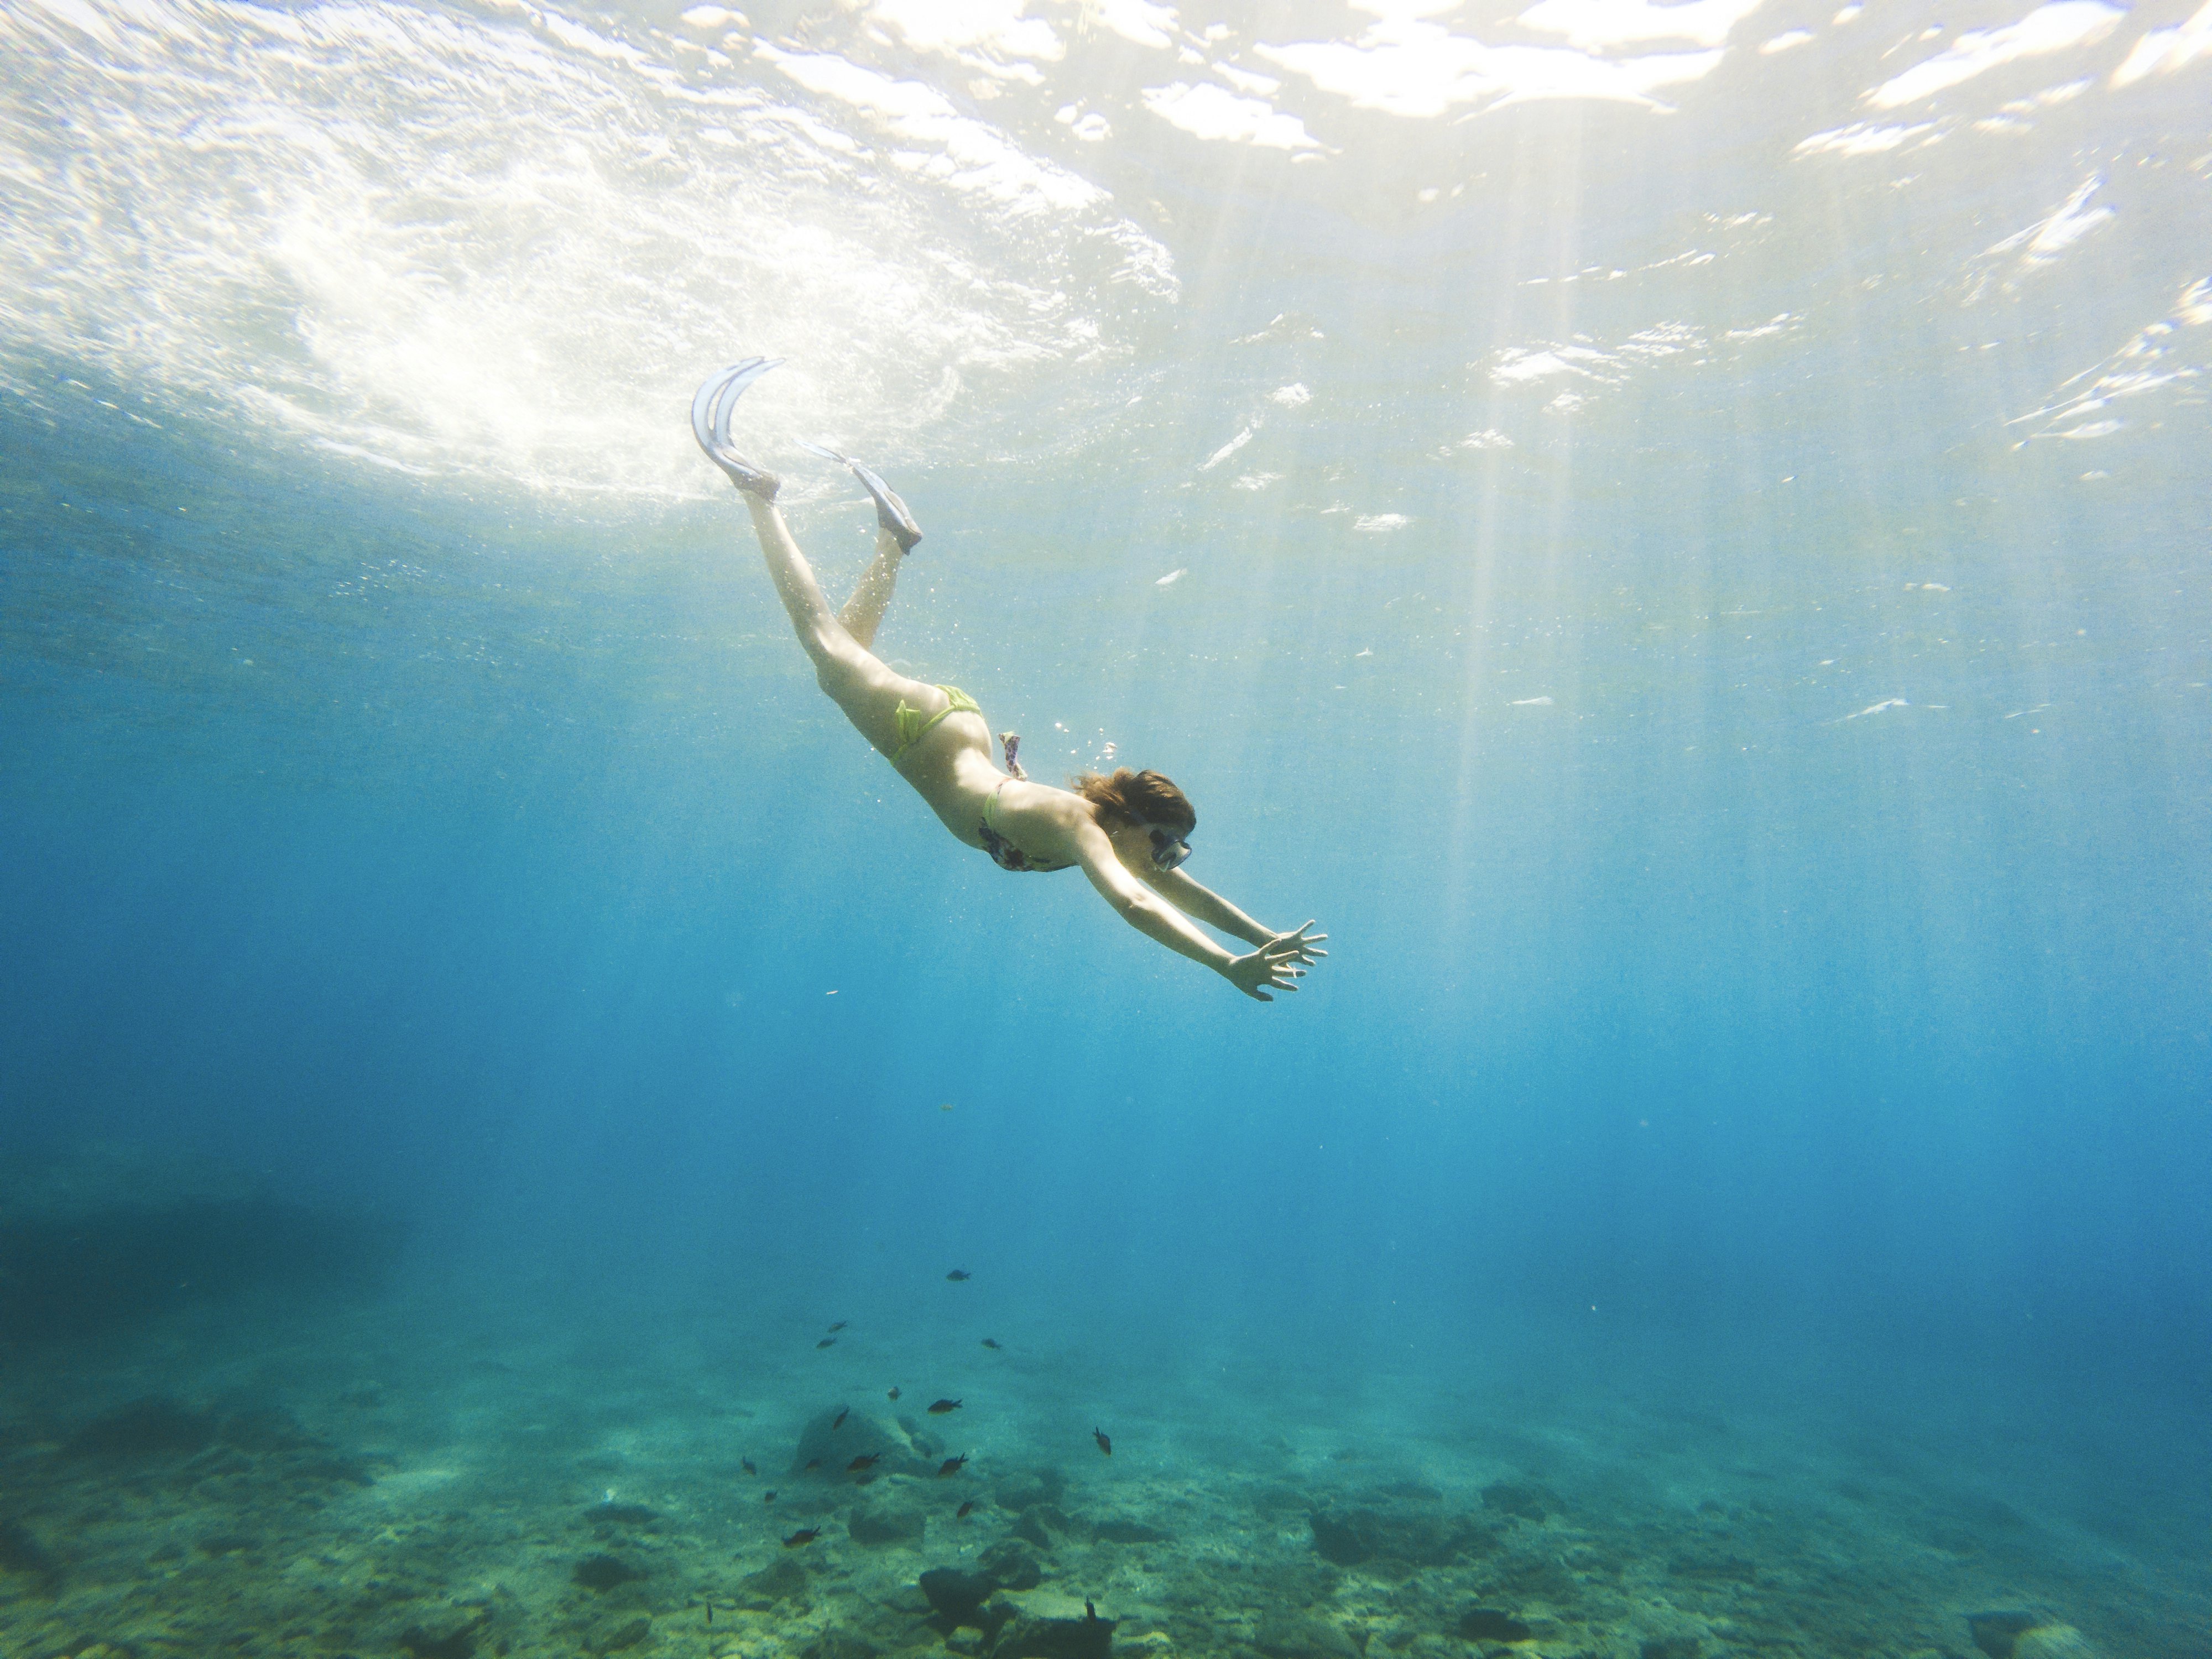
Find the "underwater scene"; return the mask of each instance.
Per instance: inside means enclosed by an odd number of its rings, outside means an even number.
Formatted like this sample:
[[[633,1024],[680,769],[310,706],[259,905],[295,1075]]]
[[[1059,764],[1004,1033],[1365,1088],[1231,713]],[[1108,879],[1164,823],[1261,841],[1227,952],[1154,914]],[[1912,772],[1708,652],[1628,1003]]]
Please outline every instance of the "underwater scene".
[[[0,0],[0,1656],[39,1659],[2212,1659],[2212,5],[2194,0]]]

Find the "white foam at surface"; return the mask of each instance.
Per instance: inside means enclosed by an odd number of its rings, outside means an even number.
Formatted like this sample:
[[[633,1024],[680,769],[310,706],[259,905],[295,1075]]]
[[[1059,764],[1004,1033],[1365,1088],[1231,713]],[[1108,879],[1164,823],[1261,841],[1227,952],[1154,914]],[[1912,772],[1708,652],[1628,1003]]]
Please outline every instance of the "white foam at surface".
[[[2052,263],[2081,240],[2115,217],[2115,210],[2108,205],[2089,206],[2090,198],[2105,185],[2103,174],[2092,174],[2074,191],[2068,199],[2048,216],[1985,249],[1969,265],[1966,298],[1970,303],[1982,297],[1995,284],[2008,291],[2015,291],[2020,278]]]
[[[1616,361],[1612,356],[1587,347],[1569,345],[1550,349],[1504,348],[1491,371],[1491,380],[1502,386],[1522,384],[1564,374],[1589,375]]]
[[[1655,4],[1650,0],[1538,0],[1515,20],[1533,31],[1559,35],[1574,47],[1597,52],[1615,46],[1680,40],[1708,48],[1723,46],[1738,23],[1758,9],[1765,0],[1678,0],[1677,4]]]
[[[756,68],[676,58],[673,41],[518,6],[492,19],[383,0],[337,0],[283,11],[217,0],[40,0],[7,16],[11,90],[0,106],[0,374],[33,384],[43,362],[80,362],[160,400],[226,410],[331,456],[550,487],[665,495],[716,487],[692,446],[683,410],[700,375],[750,349],[792,359],[748,398],[763,428],[831,425],[883,455],[999,375],[1126,358],[1127,327],[1176,292],[1167,250],[1114,213],[1104,191],[915,84],[817,55],[763,51]]]
[[[2148,31],[2110,76],[2110,85],[2115,88],[2125,88],[2152,75],[2173,74],[2199,61],[2212,58],[2212,0],[2181,24]]]
[[[1232,64],[1216,63],[1210,65],[1212,71],[1238,90],[1258,97],[1271,97],[1279,90],[1282,83],[1279,78],[1250,71]]]
[[[2051,0],[2013,25],[1962,33],[1944,51],[1869,91],[1863,100],[1876,109],[1887,110],[1928,98],[2017,59],[2055,53],[2092,44],[2111,33],[2126,13],[2100,0]]]
[[[1173,46],[1177,13],[1172,7],[1153,3],[1149,0],[1082,0],[1082,10],[1085,19],[1138,45],[1157,48]]]
[[[1319,148],[1297,117],[1279,112],[1261,100],[1239,96],[1212,83],[1177,83],[1141,89],[1140,96],[1147,109],[1177,128],[1203,139],[1240,143],[1289,151]]]
[[[1277,388],[1268,395],[1271,402],[1285,408],[1298,408],[1310,401],[1312,394],[1303,383],[1291,383]]]
[[[1437,119],[1467,104],[1494,108],[1510,103],[1547,99],[1594,99],[1629,102],[1656,109],[1669,108],[1653,95],[1658,89],[1697,81],[1716,68],[1724,54],[1718,49],[1609,59],[1566,47],[1492,45],[1419,19],[1393,16],[1372,25],[1355,41],[1315,41],[1255,46],[1257,56],[1362,107],[1413,119]]]
[[[1364,533],[1386,533],[1403,528],[1412,521],[1407,515],[1393,513],[1384,513],[1358,516],[1352,526],[1354,532]]]
[[[1896,149],[1907,142],[1928,135],[1940,135],[1936,123],[1884,125],[1860,123],[1814,134],[1799,142],[1793,149],[1793,155],[1830,154],[1855,157],[1883,153]]]
[[[921,82],[895,78],[831,53],[790,53],[764,44],[755,53],[809,90],[830,96],[875,119],[892,136],[923,149],[920,165],[958,189],[979,191],[1019,212],[1076,213],[1106,200],[1104,191],[1048,161],[1030,156],[988,125],[962,113],[949,100]]]
[[[867,15],[915,50],[946,55],[990,73],[1013,76],[1033,82],[1041,78],[1029,60],[1060,61],[1066,47],[1046,18],[1024,16],[1026,0],[875,0]]]
[[[1234,437],[1218,449],[1200,465],[1199,471],[1210,471],[1235,454],[1250,442],[1257,428],[1255,424],[1244,428]]]

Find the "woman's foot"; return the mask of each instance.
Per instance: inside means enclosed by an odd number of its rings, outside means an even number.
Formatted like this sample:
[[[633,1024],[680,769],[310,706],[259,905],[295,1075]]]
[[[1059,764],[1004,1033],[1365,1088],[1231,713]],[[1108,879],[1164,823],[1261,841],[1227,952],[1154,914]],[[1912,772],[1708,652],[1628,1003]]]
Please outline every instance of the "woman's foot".
[[[872,470],[856,459],[819,444],[800,441],[800,447],[815,454],[848,467],[865,487],[875,502],[878,525],[896,540],[902,554],[908,553],[924,534],[901,498]]]
[[[700,386],[691,405],[691,420],[696,439],[705,453],[742,490],[763,501],[774,501],[781,483],[776,475],[746,460],[731,447],[730,422],[736,403],[753,381],[783,361],[755,356],[716,373]]]

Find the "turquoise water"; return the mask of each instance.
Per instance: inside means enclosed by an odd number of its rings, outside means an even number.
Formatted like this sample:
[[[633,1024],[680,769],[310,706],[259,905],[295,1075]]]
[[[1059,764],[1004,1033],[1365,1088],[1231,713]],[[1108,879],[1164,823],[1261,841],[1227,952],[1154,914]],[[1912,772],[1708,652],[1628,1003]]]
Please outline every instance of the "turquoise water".
[[[1175,8],[1139,0],[620,9],[14,0],[0,9],[0,1649],[27,1654],[579,1654],[1482,1659],[2203,1656],[2212,1339],[2212,599],[2209,599],[2212,15],[2173,4],[1370,3]],[[812,685],[737,503],[685,425],[699,379],[750,352],[783,356],[737,421],[836,598],[869,556],[866,498],[793,441],[820,437],[880,467],[926,528],[877,647],[901,672],[968,689],[1042,779],[1112,762],[1169,772],[1197,806],[1191,873],[1278,928],[1317,917],[1332,955],[1271,1007],[1139,938],[1073,876],[1013,879],[951,840]],[[982,1565],[1000,1585],[981,1626],[931,1622],[923,1571]],[[883,1452],[882,1468],[805,1470],[808,1425]]]

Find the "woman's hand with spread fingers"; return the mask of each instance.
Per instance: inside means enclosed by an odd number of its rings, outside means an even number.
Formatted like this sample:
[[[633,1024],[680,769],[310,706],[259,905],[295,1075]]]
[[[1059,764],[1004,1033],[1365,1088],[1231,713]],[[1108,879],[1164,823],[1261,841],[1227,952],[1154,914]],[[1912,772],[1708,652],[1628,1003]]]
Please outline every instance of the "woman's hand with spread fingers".
[[[1304,976],[1304,969],[1298,965],[1302,929],[1296,934],[1283,935],[1248,955],[1234,958],[1221,972],[1246,995],[1262,1001],[1273,1001],[1270,990],[1296,991],[1296,980]]]
[[[1273,935],[1268,942],[1272,945],[1290,945],[1294,953],[1294,959],[1301,967],[1312,965],[1317,959],[1327,957],[1329,953],[1316,947],[1328,938],[1326,934],[1308,933],[1316,924],[1312,919],[1296,929]]]

